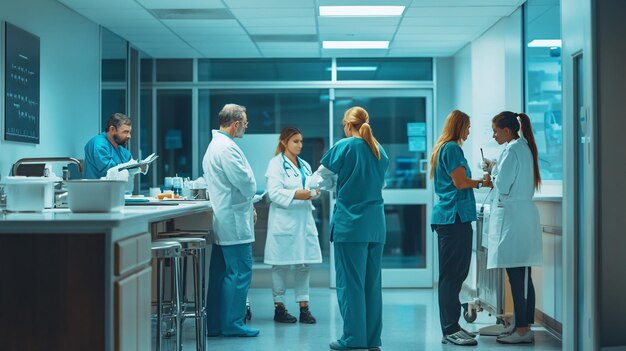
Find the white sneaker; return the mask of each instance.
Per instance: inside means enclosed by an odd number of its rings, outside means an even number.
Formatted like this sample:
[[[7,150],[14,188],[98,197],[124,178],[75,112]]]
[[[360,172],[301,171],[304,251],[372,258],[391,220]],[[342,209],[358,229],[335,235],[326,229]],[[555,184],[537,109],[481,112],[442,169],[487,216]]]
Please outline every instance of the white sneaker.
[[[511,344],[534,343],[534,332],[530,329],[526,334],[522,335],[517,331],[505,336],[501,336],[497,338],[497,342],[507,344]]]
[[[451,343],[456,345],[467,346],[474,346],[478,344],[477,341],[468,335],[467,335],[461,330],[460,330],[452,334],[446,335],[442,339],[442,343],[445,344]]]
[[[472,332],[468,331],[461,327],[460,331],[464,333],[467,337],[472,338],[476,338],[477,334],[476,332]]]

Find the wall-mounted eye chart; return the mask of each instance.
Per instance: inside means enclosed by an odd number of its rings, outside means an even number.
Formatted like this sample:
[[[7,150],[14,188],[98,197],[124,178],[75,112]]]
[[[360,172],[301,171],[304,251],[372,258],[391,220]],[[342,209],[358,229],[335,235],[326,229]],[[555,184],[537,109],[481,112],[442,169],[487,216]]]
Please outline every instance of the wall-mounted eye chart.
[[[5,63],[4,86],[5,98],[5,140],[39,144],[40,138],[40,38],[15,26],[5,22]]]

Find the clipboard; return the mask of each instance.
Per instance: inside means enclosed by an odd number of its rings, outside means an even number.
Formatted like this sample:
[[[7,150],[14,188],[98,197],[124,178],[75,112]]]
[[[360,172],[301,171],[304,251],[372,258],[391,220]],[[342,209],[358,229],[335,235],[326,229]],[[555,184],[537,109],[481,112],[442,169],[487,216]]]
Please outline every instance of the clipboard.
[[[129,165],[122,167],[119,168],[118,171],[129,170],[139,168],[143,166],[147,165],[151,163],[159,157],[159,156],[153,153],[141,161],[135,164]]]

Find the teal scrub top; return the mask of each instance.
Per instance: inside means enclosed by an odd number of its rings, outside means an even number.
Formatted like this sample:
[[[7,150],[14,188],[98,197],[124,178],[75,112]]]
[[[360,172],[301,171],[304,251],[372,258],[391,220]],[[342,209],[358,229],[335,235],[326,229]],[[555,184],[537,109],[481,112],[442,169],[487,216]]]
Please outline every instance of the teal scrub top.
[[[465,168],[467,177],[471,179],[471,171],[462,149],[456,142],[448,142],[441,147],[438,157],[438,161],[434,173],[434,182],[435,192],[439,198],[439,202],[434,206],[431,221],[432,225],[454,224],[457,213],[462,223],[476,221],[476,203],[473,189],[466,189],[458,190],[454,185],[450,174],[456,169],[461,166]]]
[[[105,176],[109,169],[123,163],[130,161],[132,157],[130,151],[122,146],[118,146],[117,149],[108,141],[106,133],[103,132],[92,138],[84,147],[85,156],[84,161],[84,179],[99,179]]]
[[[337,183],[337,198],[331,221],[331,241],[340,242],[367,242],[386,243],[386,230],[382,192],[385,182],[385,175],[389,162],[388,158],[383,148],[379,145],[381,160],[376,158],[366,141],[360,138],[351,137],[341,140],[335,145],[322,157],[321,164],[338,176]]]

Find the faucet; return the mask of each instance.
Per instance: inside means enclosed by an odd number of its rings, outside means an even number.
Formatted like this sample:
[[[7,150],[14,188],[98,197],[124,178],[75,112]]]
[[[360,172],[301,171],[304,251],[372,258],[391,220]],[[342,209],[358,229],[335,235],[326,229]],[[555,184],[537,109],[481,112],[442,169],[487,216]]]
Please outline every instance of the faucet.
[[[77,165],[78,169],[81,174],[83,173],[83,165],[81,161],[75,158],[71,157],[43,157],[39,158],[24,158],[20,159],[13,164],[12,169],[12,175],[17,175],[17,171],[18,167],[22,164],[31,163],[54,162],[64,162],[73,163]],[[63,172],[63,180],[69,180],[69,172]]]

